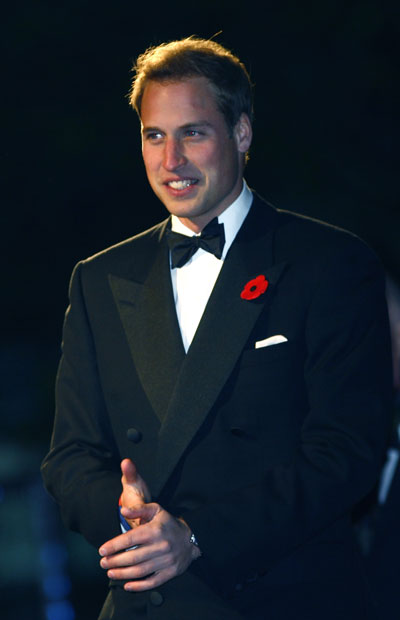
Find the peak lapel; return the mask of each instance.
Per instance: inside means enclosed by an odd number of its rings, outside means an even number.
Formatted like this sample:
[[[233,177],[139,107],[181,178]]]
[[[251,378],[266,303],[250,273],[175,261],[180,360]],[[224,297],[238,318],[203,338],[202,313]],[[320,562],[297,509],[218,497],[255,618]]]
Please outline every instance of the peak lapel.
[[[155,251],[155,257],[146,278],[143,283],[125,279],[113,275],[109,276],[110,283],[136,368],[147,396],[158,418],[162,420],[182,362],[185,355],[176,314],[170,275],[168,247],[164,239],[161,239]]]
[[[269,300],[286,264],[273,265],[273,242],[276,219],[275,211],[267,206],[261,207],[254,205],[249,214],[229,252],[208,303],[191,346],[182,365],[159,436],[158,469],[156,495],[160,492],[181,456],[210,411],[239,357],[262,310]],[[264,275],[269,282],[267,291],[257,299],[252,301],[243,300],[240,295],[246,283],[259,275]]]

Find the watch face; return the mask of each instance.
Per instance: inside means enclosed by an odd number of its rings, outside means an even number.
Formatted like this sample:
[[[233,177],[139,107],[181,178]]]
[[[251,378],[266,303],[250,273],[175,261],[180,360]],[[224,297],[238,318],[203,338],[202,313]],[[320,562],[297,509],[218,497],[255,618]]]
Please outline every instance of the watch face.
[[[193,545],[199,546],[196,538],[194,534],[192,532],[190,539],[190,543],[195,544]]]

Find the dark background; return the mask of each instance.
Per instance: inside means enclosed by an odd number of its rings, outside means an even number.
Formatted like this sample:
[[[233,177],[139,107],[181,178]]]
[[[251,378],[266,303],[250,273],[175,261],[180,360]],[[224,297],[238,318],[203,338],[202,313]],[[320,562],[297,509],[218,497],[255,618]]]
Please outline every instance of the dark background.
[[[3,130],[1,171],[4,183],[1,217],[2,276],[0,362],[1,377],[0,500],[1,543],[0,594],[3,618],[18,620],[94,620],[106,590],[106,581],[97,565],[97,555],[77,535],[65,533],[52,504],[42,490],[37,469],[49,443],[53,411],[53,390],[69,276],[76,261],[149,227],[164,217],[164,209],[148,188],[140,155],[139,124],[127,101],[133,60],[149,45],[193,34],[209,38],[222,29],[216,40],[231,49],[246,63],[255,86],[255,135],[245,179],[274,205],[329,221],[358,233],[377,251],[389,275],[400,283],[400,270],[397,113],[399,102],[399,1],[358,0],[279,1],[262,4],[207,0],[197,3],[156,1],[138,4],[119,0],[105,4],[76,0],[63,3],[21,0],[3,12],[1,23],[3,93],[1,99]]]

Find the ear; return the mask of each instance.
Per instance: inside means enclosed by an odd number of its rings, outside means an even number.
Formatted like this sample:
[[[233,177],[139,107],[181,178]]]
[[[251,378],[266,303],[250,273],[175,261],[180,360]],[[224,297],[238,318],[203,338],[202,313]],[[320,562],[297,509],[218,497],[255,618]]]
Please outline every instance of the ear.
[[[234,128],[234,138],[236,142],[237,146],[239,152],[246,153],[250,147],[252,140],[252,128],[250,120],[246,113],[242,113],[239,120]]]

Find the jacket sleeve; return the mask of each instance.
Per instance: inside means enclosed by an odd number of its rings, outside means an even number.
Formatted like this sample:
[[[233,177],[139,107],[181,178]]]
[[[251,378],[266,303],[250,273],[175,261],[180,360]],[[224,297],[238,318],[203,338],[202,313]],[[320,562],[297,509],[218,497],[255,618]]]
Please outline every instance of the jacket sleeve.
[[[83,534],[89,542],[97,547],[120,532],[117,506],[121,489],[119,465],[120,460],[107,417],[96,362],[96,353],[82,293],[81,274],[82,265],[78,264],[73,273],[70,286],[70,304],[66,313],[63,332],[62,355],[56,382],[56,413],[50,450],[42,465],[42,473],[45,485],[60,507],[63,520],[68,527]]]
[[[225,496],[213,503],[188,511],[184,516],[195,533],[202,551],[205,573],[221,576],[226,585],[241,581],[250,567],[262,574],[268,572],[277,562],[320,534],[344,516],[348,518],[352,508],[373,487],[380,469],[390,426],[392,406],[390,341],[384,292],[384,280],[381,268],[373,254],[359,241],[330,257],[314,289],[308,309],[304,337],[306,348],[304,375],[309,407],[303,421],[297,449],[289,463],[272,467],[263,473],[262,479]]]

